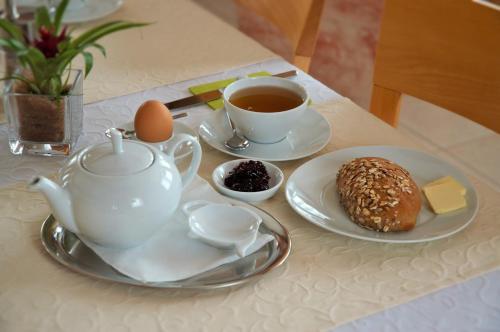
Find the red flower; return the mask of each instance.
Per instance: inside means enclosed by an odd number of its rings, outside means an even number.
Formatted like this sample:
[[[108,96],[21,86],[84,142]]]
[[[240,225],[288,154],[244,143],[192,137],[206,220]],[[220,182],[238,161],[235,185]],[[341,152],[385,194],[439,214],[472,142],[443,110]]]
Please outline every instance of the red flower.
[[[56,56],[59,51],[58,48],[58,44],[67,39],[66,33],[67,27],[65,26],[62,30],[59,36],[55,35],[52,31],[48,29],[44,26],[39,27],[39,38],[33,41],[34,46],[40,50],[44,54],[46,58],[52,58]]]

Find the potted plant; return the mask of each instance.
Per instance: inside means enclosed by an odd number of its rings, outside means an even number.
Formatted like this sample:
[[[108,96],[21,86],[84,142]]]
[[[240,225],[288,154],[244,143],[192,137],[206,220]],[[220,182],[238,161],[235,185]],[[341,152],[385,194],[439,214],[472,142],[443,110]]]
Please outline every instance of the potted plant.
[[[12,153],[16,154],[67,155],[76,142],[82,128],[83,108],[83,78],[87,76],[93,67],[93,55],[88,49],[96,49],[106,56],[105,48],[96,41],[107,35],[122,30],[147,25],[143,23],[137,23],[122,21],[114,21],[97,26],[76,37],[72,36],[67,27],[61,24],[69,0],[61,0],[52,18],[46,7],[39,7],[35,13],[35,25],[38,35],[33,41],[28,40],[17,26],[5,19],[0,19],[0,27],[6,34],[6,38],[0,38],[0,46],[15,54],[19,67],[14,73],[2,79],[8,81],[5,87],[3,101],[9,128],[9,144]],[[84,71],[72,68],[72,62],[78,55],[84,58]]]

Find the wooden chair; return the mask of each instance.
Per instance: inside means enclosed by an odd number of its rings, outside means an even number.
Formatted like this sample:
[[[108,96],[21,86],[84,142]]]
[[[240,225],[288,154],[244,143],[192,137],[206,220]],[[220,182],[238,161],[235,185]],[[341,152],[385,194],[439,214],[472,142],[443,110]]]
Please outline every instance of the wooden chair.
[[[500,133],[500,12],[477,4],[469,0],[420,0],[416,1],[394,0],[385,0],[379,42],[376,54],[371,105],[371,112],[393,126],[397,125],[401,94],[404,93],[432,103],[459,114]]]
[[[311,58],[314,52],[322,13],[324,5],[324,0],[236,0],[237,3],[263,17],[275,25],[285,36],[291,43],[294,57],[293,61],[294,65],[307,72],[310,65]]]

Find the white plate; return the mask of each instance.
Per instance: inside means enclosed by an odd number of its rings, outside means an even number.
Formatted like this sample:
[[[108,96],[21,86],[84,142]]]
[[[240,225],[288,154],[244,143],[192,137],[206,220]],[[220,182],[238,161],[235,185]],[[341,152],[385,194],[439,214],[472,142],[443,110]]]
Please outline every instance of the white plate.
[[[234,151],[229,149],[224,146],[224,142],[233,135],[232,133],[223,110],[215,111],[211,116],[201,123],[199,130],[200,137],[208,144],[214,148],[230,155],[246,158],[251,158],[269,161],[282,161],[293,160],[303,158],[313,154],[323,149],[330,140],[331,136],[331,129],[327,120],[319,113],[313,109],[309,108],[296,126],[292,128],[286,138],[279,142],[271,144],[262,144],[251,142],[249,147],[241,151]]]
[[[288,180],[286,187],[286,196],[289,203],[294,210],[309,221],[323,228],[333,232],[355,238],[379,242],[402,243],[411,243],[422,242],[440,239],[451,235],[465,228],[474,218],[478,210],[478,200],[476,191],[467,178],[457,169],[448,163],[422,152],[398,147],[386,146],[366,146],[349,148],[332,152],[311,160],[295,170]],[[432,212],[425,198],[422,196],[422,208],[417,219],[417,223],[414,229],[408,232],[380,233],[362,228],[351,221],[340,204],[335,185],[336,175],[341,165],[357,157],[381,157],[392,161],[407,169],[419,187],[443,176],[450,175],[460,182],[467,190],[466,198],[467,207],[450,213],[437,215]]]
[[[73,0],[75,4],[70,4],[67,9],[63,19],[64,23],[78,23],[96,20],[111,14],[118,10],[123,4],[123,0]]]
[[[189,141],[181,144],[178,148],[175,153],[175,161],[182,159],[191,155],[192,151],[192,145]],[[190,127],[178,121],[174,121],[173,135],[182,133],[197,137],[196,132]],[[153,145],[157,147],[162,151],[166,151],[168,144],[168,139],[167,141],[158,143],[147,143]],[[134,126],[133,122],[125,123],[117,127],[122,128],[126,130],[134,130]],[[138,140],[136,137],[130,139]]]

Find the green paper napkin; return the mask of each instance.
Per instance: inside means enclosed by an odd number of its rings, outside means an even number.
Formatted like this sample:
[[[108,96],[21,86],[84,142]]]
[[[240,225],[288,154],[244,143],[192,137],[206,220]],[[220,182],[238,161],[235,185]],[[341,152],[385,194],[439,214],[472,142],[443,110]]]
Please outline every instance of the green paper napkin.
[[[231,78],[222,80],[190,87],[189,90],[192,94],[196,95],[210,91],[217,90],[224,88],[233,82],[237,80],[237,78]],[[222,98],[218,98],[220,99],[213,100],[207,103],[209,107],[215,110],[223,107],[223,102]],[[265,71],[264,71],[246,75],[250,77],[271,76],[271,74]]]

